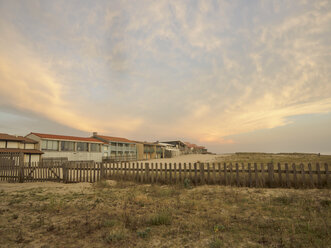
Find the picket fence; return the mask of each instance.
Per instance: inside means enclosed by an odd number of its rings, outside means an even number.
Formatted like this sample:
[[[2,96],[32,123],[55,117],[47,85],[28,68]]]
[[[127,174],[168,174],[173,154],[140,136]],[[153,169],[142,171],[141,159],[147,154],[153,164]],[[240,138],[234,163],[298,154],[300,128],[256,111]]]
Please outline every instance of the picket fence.
[[[24,163],[18,164],[8,159],[6,160],[0,160],[0,181],[17,182],[51,181],[67,183],[88,182],[96,182],[104,179],[129,180],[144,183],[184,184],[190,185],[214,184],[235,186],[254,187],[272,187],[319,188],[323,187],[330,188],[330,180],[328,164],[301,164],[264,164],[250,163],[244,164],[234,163],[164,163],[132,162],[113,163],[77,162],[59,162],[51,161],[36,163]]]

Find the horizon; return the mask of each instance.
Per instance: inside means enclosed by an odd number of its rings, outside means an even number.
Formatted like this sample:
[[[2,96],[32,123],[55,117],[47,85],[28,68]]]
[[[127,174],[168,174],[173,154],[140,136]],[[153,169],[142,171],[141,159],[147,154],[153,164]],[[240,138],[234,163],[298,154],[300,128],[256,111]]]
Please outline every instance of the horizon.
[[[104,135],[151,142],[175,139],[204,146],[211,152],[219,154],[239,152],[316,153],[331,155],[331,66],[330,45],[331,1],[297,1],[293,2],[257,1],[192,1],[174,2],[162,0],[133,2],[113,1],[8,1],[0,0],[0,128],[0,132],[25,136],[32,132],[88,137],[94,132]]]

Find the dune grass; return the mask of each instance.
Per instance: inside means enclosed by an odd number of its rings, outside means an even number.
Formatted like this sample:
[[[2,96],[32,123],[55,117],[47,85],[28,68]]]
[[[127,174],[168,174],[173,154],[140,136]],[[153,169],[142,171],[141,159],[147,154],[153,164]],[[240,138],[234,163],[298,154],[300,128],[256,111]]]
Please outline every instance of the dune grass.
[[[80,192],[70,192],[70,185],[62,185],[61,191],[49,191],[46,183],[43,189],[0,191],[0,247],[149,247],[328,247],[331,243],[331,191],[327,189],[300,190],[290,189],[266,189],[240,188],[221,186],[203,186],[186,188],[182,185],[171,186],[145,185],[128,182],[117,183],[106,181],[90,186]]]

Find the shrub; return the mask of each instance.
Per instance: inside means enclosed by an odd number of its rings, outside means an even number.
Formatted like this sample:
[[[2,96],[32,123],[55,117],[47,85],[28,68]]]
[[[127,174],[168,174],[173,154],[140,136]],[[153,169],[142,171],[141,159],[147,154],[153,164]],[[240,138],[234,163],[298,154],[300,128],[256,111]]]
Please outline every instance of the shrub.
[[[209,247],[212,248],[218,248],[222,247],[222,243],[220,239],[218,238],[213,238],[213,240],[209,243]]]
[[[104,241],[110,244],[111,243],[115,243],[125,239],[126,237],[126,231],[123,229],[117,229],[110,231],[111,232],[105,234],[103,237]]]
[[[172,221],[172,216],[167,211],[163,211],[156,214],[151,217],[150,216],[149,223],[152,225],[170,225]]]
[[[192,188],[192,184],[190,179],[189,178],[185,178],[184,181],[184,188],[188,189]]]
[[[138,231],[137,233],[138,237],[143,238],[143,239],[148,237],[149,234],[151,230],[149,227],[147,228],[143,231]]]

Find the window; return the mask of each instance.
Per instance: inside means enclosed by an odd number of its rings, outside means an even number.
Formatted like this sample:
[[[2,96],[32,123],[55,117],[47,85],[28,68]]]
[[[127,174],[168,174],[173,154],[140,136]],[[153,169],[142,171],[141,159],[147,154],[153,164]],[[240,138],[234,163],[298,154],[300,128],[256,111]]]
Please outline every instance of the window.
[[[94,152],[100,152],[100,144],[91,144],[90,146],[91,150],[89,151]]]
[[[42,150],[58,150],[58,143],[59,143],[58,141],[46,140],[42,140]]]
[[[62,141],[61,144],[61,150],[64,151],[74,151],[74,142],[66,141]]]
[[[88,151],[88,143],[78,142],[77,145],[77,151]]]

